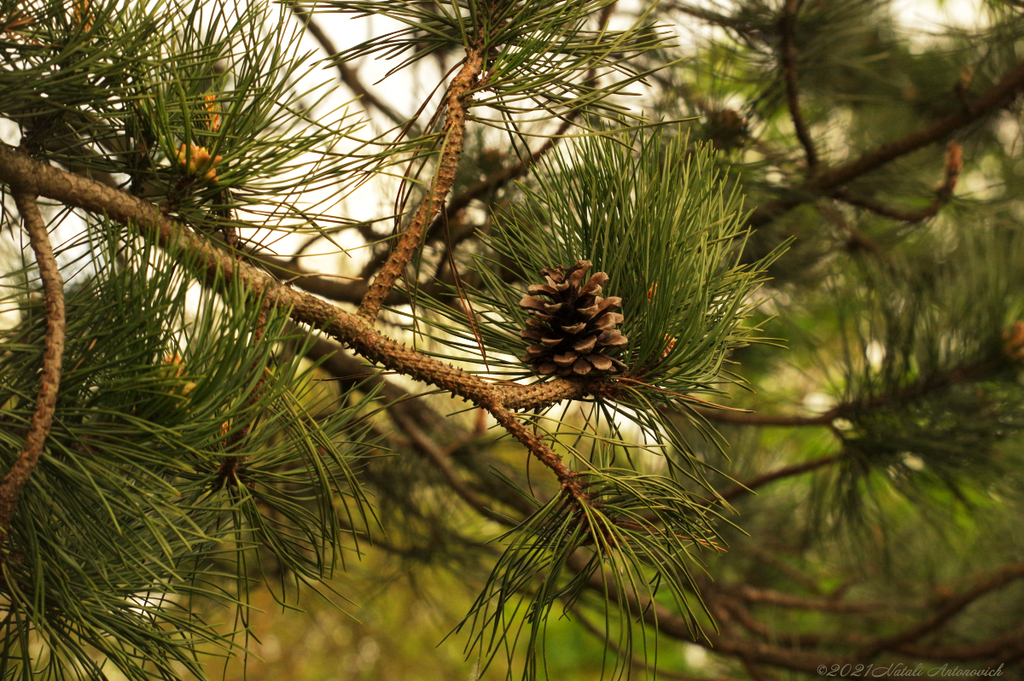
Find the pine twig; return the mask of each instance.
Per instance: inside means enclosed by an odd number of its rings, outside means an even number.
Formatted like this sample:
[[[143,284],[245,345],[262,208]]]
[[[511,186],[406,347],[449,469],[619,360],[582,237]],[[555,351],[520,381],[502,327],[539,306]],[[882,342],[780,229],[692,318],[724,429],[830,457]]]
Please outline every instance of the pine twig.
[[[818,166],[818,158],[814,143],[811,137],[799,105],[798,79],[796,69],[796,49],[793,41],[797,9],[797,0],[786,0],[779,23],[781,39],[780,52],[781,69],[785,81],[787,101],[791,119],[798,139],[805,150],[808,174],[813,176]]]
[[[20,494],[37,465],[52,423],[60,381],[66,329],[63,283],[44,220],[39,209],[36,197],[26,192],[14,191],[14,197],[35,255],[44,290],[47,319],[47,329],[40,384],[34,413],[19,457],[0,484],[0,542],[6,537],[18,505]]]
[[[464,145],[465,131],[471,91],[478,81],[484,62],[484,48],[480,45],[475,45],[468,49],[462,68],[453,80],[446,94],[446,119],[443,131],[443,142],[434,179],[413,217],[387,261],[374,279],[360,305],[359,316],[368,320],[375,319],[386,297],[420,246],[427,225],[443,207],[444,202],[453,185]]]

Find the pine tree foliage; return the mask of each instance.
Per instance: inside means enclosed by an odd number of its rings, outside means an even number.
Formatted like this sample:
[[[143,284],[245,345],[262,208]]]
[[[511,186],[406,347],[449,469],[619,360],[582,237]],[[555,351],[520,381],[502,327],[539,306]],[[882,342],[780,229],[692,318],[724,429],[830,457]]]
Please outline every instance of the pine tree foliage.
[[[462,647],[467,664],[437,677],[766,679],[898,675],[901,667],[1010,675],[1024,658],[1019,530],[1024,356],[1024,253],[1019,224],[1023,15],[1016,3],[987,0],[972,24],[926,35],[900,17],[898,2],[801,0],[616,2],[612,0],[187,1],[0,0],[0,175],[5,273],[0,299],[0,678],[212,678],[236,658],[256,669],[258,601],[268,593],[287,619],[314,594],[349,610],[370,590],[339,580],[342,570],[367,568],[371,585],[397,590],[376,567],[394,560],[413,581],[444,566],[466,609],[444,612],[449,646]],[[590,633],[596,642],[580,672],[567,669],[567,625]]]

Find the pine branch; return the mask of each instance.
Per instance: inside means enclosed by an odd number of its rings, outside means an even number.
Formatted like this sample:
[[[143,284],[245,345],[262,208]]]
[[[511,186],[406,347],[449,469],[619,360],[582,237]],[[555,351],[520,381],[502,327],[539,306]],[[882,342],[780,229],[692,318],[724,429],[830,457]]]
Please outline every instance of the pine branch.
[[[805,150],[808,174],[813,176],[818,169],[818,158],[816,150],[800,108],[796,64],[796,49],[793,41],[797,10],[797,0],[786,0],[779,22],[779,27],[781,38],[780,53],[781,69],[785,82],[788,108],[797,137]]]
[[[295,286],[303,290],[334,301],[358,304],[368,291],[368,284],[362,280],[345,280],[341,277],[332,277],[309,271],[293,261],[251,250],[245,253],[245,257],[251,261],[257,263],[278,280]],[[392,305],[407,304],[408,297],[392,289],[385,300],[385,304]]]
[[[811,416],[778,414],[764,414],[741,411],[710,409],[700,409],[699,413],[708,420],[738,425],[799,427],[806,426],[830,426],[838,418],[848,417],[890,404],[896,404],[942,390],[957,383],[977,380],[999,370],[1000,365],[992,361],[982,361],[976,363],[955,367],[940,375],[926,377],[914,383],[880,394],[857,400],[841,403],[820,414]]]
[[[39,461],[53,419],[60,382],[66,328],[63,283],[44,220],[39,209],[36,197],[30,193],[16,190],[13,195],[34,253],[44,289],[47,324],[43,362],[35,408],[23,446],[18,458],[0,484],[0,542],[6,537],[18,505],[20,494]]]
[[[739,497],[752,494],[755,489],[774,481],[798,475],[837,463],[845,458],[845,453],[822,457],[806,462],[785,467],[762,475],[724,490],[718,496],[725,501],[731,501]]]
[[[940,661],[967,661],[993,659],[1000,659],[1009,651],[1015,651],[1018,655],[1024,648],[1024,628],[1019,628],[1009,634],[978,643],[962,645],[953,645],[946,643],[935,645],[912,645],[906,644],[895,647],[894,651],[907,656]]]
[[[767,664],[786,669],[816,673],[820,666],[843,665],[847,660],[841,656],[788,648],[763,642],[753,641],[733,635],[710,631],[704,631],[698,634],[692,631],[687,621],[663,605],[653,601],[641,602],[635,594],[629,592],[623,593],[607,585],[606,581],[612,581],[611,577],[596,572],[587,580],[587,587],[614,603],[625,597],[631,611],[641,613],[644,622],[658,629],[660,633],[681,641],[692,643],[724,655],[759,664]],[[585,567],[584,561],[573,555],[568,562],[569,568],[578,573]]]
[[[163,215],[159,208],[129,194],[43,164],[7,145],[0,144],[0,181],[8,182],[16,191],[32,192],[60,201],[67,205],[106,215],[117,223],[138,225],[142,230],[153,230],[159,245],[173,252],[184,252],[196,259],[192,275],[208,286],[221,287],[226,282],[234,282],[263,297],[270,306],[288,309],[294,321],[312,326],[330,335],[371,361],[378,362],[390,369],[463,397],[489,412],[512,434],[530,449],[531,453],[554,472],[563,487],[578,501],[585,501],[585,495],[575,476],[549,447],[525,428],[510,411],[525,394],[528,400],[546,392],[543,386],[496,386],[455,367],[413,350],[374,331],[371,321],[343,310],[319,298],[283,285],[258,268],[235,259],[232,254],[216,248],[182,224]]]
[[[883,651],[894,649],[904,644],[911,643],[938,630],[954,617],[976,601],[992,592],[1002,588],[1019,579],[1024,578],[1024,563],[1004,567],[975,585],[964,593],[951,599],[931,618],[897,635],[880,639],[866,646],[855,655],[856,660],[872,660]]]
[[[832,597],[813,597],[799,596],[766,589],[761,589],[745,583],[733,588],[721,583],[715,583],[718,589],[735,594],[739,598],[747,602],[765,604],[777,607],[828,612],[839,612],[861,614],[868,613],[893,607],[890,603],[867,601],[851,602]]]
[[[753,211],[748,221],[749,226],[759,227],[800,205],[816,199],[822,194],[827,194],[859,177],[879,168],[895,159],[942,140],[954,132],[971,124],[998,110],[1011,104],[1024,89],[1024,62],[1020,62],[1005,74],[999,82],[985,92],[965,110],[942,118],[925,127],[896,140],[881,145],[844,164],[828,169],[822,169],[811,179],[787,190],[783,197],[763,204]]]
[[[869,198],[857,196],[844,189],[838,189],[830,193],[832,197],[849,204],[888,218],[912,224],[935,216],[950,200],[955,189],[962,167],[962,150],[959,144],[951,143],[948,147],[944,169],[944,179],[937,185],[934,199],[925,207],[914,211],[909,211],[891,207]]]
[[[463,148],[470,93],[478,80],[484,65],[484,46],[477,44],[469,48],[462,68],[449,87],[446,96],[446,120],[443,131],[443,142],[434,179],[416,211],[408,227],[402,235],[388,260],[377,274],[360,306],[359,316],[368,320],[375,319],[386,297],[420,246],[426,226],[443,207],[443,203],[454,183],[457,169]]]

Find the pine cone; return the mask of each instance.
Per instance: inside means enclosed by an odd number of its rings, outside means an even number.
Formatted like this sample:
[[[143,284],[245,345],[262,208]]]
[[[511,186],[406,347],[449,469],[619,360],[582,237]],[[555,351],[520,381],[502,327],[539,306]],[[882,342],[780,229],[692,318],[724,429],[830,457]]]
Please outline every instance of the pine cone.
[[[541,269],[540,273],[546,278],[547,284],[531,285],[519,305],[532,316],[524,330],[520,332],[521,337],[536,343],[528,346],[526,355],[520,358],[539,374],[586,375],[597,372],[617,372],[625,368],[624,363],[604,353],[626,346],[629,340],[615,328],[624,319],[621,313],[611,311],[620,306],[621,297],[602,298],[598,295],[609,276],[602,272],[596,273],[581,287],[586,272],[592,267],[591,261],[580,261],[567,269],[563,267]],[[546,301],[538,296],[546,296],[551,302]]]

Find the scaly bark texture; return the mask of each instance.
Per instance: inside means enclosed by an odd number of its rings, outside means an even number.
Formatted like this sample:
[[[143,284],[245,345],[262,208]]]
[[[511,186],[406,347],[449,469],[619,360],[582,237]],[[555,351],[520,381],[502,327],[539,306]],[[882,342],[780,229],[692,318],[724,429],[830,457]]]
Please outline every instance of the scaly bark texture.
[[[475,46],[469,49],[462,68],[449,87],[446,96],[446,114],[440,160],[432,183],[409,224],[392,253],[373,281],[359,308],[359,316],[368,320],[375,319],[385,299],[419,248],[426,227],[442,209],[445,200],[453,185],[463,148],[470,92],[478,80],[484,64],[483,47]]]
[[[52,423],[60,381],[66,328],[63,283],[48,235],[46,223],[40,212],[35,195],[17,190],[14,197],[35,255],[44,290],[47,326],[41,375],[35,410],[19,457],[0,484],[0,541],[6,537],[18,505],[20,494],[37,465]]]

